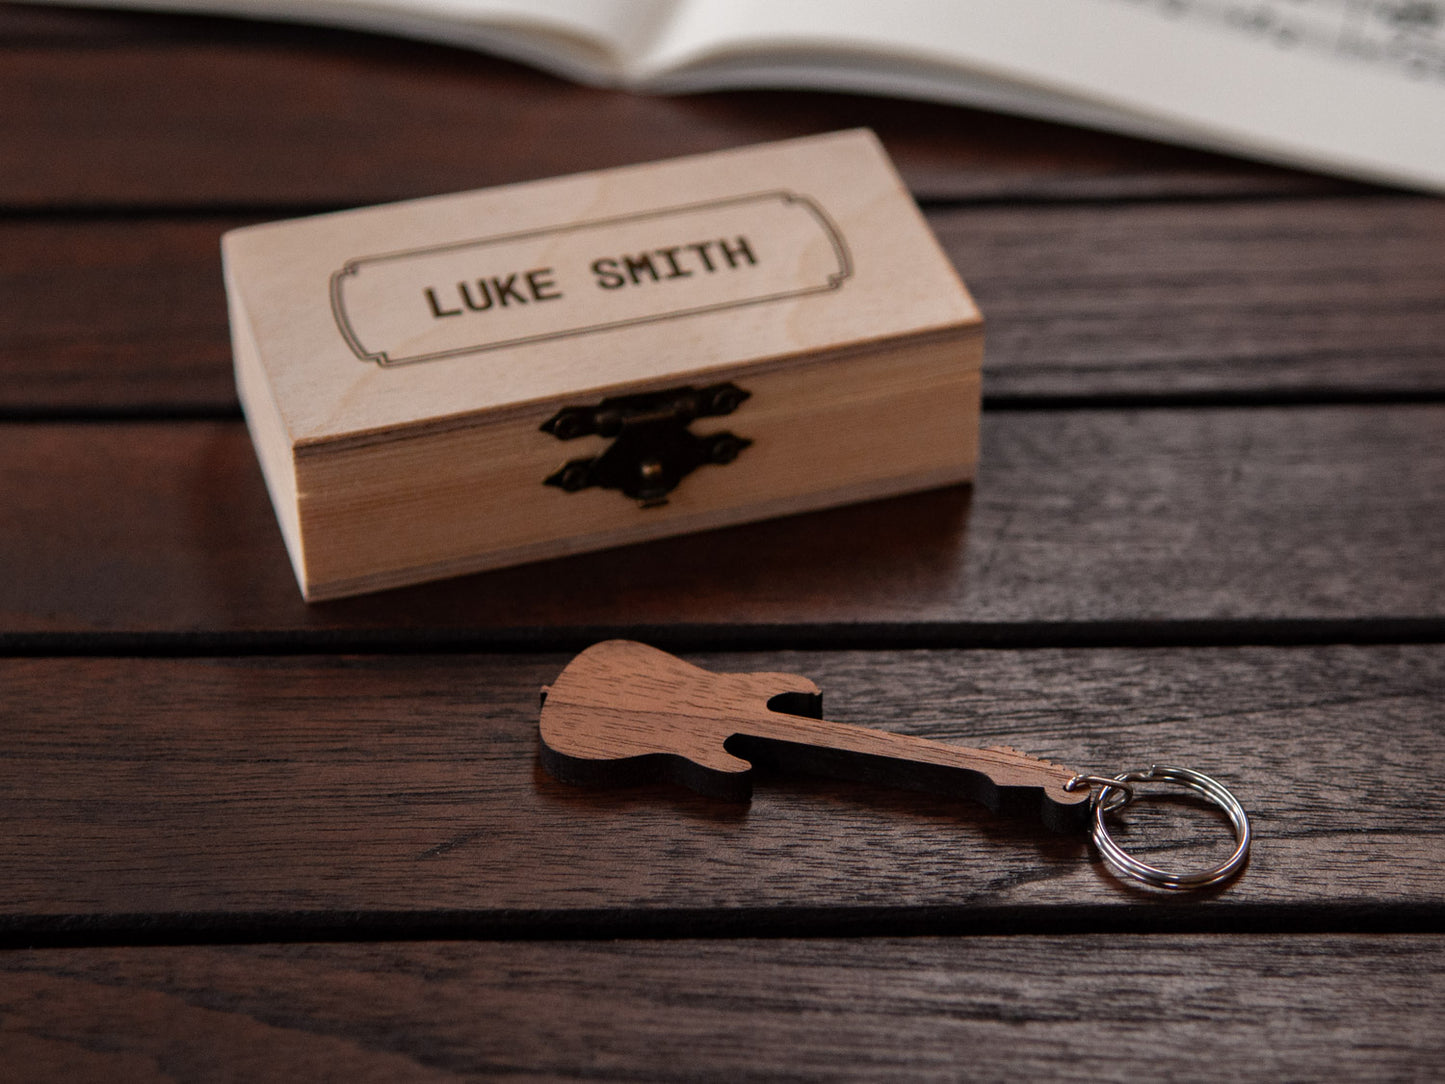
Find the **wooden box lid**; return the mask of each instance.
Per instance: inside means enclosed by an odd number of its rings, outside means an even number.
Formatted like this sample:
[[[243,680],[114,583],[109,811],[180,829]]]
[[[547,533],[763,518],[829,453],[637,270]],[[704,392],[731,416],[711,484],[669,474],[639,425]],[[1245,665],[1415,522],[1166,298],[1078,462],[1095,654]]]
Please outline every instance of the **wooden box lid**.
[[[300,584],[308,598],[329,597],[968,478],[974,456],[982,320],[872,133],[861,130],[245,228],[222,239],[238,388]],[[678,425],[700,436],[735,430],[740,442],[726,466],[707,461],[658,499],[558,483],[562,465],[600,456],[617,432],[544,430],[559,414],[633,396],[632,418],[651,416],[677,388],[715,397],[723,386],[731,417],[706,408]],[[888,452],[908,428],[930,435],[936,454]]]

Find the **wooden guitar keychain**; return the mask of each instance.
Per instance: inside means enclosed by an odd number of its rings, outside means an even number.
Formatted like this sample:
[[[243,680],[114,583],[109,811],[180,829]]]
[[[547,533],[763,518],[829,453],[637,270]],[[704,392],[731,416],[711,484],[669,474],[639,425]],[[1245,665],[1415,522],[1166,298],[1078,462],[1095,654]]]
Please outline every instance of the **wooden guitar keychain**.
[[[753,763],[976,800],[996,812],[1038,815],[1056,831],[1080,827],[1092,818],[1092,838],[1108,866],[1117,873],[1165,889],[1194,889],[1223,882],[1244,867],[1251,841],[1247,814],[1232,794],[1209,776],[1184,768],[1159,766],[1100,778],[1004,747],[972,748],[821,719],[821,690],[807,678],[780,672],[714,674],[645,644],[610,639],[578,654],[544,692],[540,726],[542,764],[563,782],[627,784],[667,778],[706,795],[744,801],[750,797]],[[1215,867],[1180,873],[1168,872],[1129,856],[1109,834],[1105,817],[1136,799],[1138,783],[1172,783],[1196,793],[1223,810],[1233,825],[1237,847],[1228,859]]]

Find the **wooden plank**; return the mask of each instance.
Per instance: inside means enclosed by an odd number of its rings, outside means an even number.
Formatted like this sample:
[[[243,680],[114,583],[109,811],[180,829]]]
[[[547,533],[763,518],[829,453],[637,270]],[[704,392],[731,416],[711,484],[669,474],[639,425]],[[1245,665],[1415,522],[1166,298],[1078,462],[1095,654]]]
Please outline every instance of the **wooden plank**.
[[[1123,887],[1100,867],[1081,834],[1053,834],[1034,818],[995,816],[972,804],[832,780],[763,776],[747,806],[660,784],[597,790],[557,782],[538,767],[538,690],[560,672],[566,656],[448,656],[12,659],[2,661],[0,863],[7,872],[0,927],[6,939],[259,938],[473,935],[758,933],[1019,931],[1348,927],[1438,923],[1445,912],[1445,812],[1433,798],[1440,774],[1439,707],[1445,682],[1445,647],[885,652],[688,656],[712,670],[799,672],[822,685],[829,718],[965,745],[1005,744],[1095,772],[1174,762],[1218,775],[1251,810],[1257,843],[1247,872],[1220,893],[1177,897]],[[1233,846],[1227,826],[1187,804],[1154,803],[1132,814],[1124,838],[1158,862],[1194,868],[1222,860]]]
[[[1135,1080],[1141,1071],[1160,1078],[1426,1080],[1445,1070],[1445,1042],[1437,1025],[1445,983],[1445,940],[1440,937],[1280,937],[1016,938],[619,943],[320,945],[18,952],[1,956],[0,1008],[7,1022],[0,1039],[13,1080],[294,1079],[410,1080],[457,1079],[950,1080],[1007,1081],[1078,1073],[1100,1080]]]
[[[0,407],[27,412],[134,409],[141,411],[238,411],[220,260],[220,235],[238,220],[173,221],[162,218],[137,221],[0,221],[0,296],[4,296],[7,318],[0,327]]]
[[[1161,205],[934,211],[929,219],[986,316],[985,394],[997,397],[1192,394],[1250,395],[1439,394],[1445,386],[1445,202],[1425,199]]]
[[[478,187],[858,126],[877,129],[917,194],[926,198],[1109,198],[1169,195],[1207,196],[1361,191],[1343,182],[1140,141],[925,103],[842,95],[753,92],[657,97],[585,88],[474,53],[369,36],[201,19],[170,30],[164,18],[135,23],[155,41],[121,30],[112,41],[67,43],[52,14],[41,26],[0,38],[0,143],[16,151],[0,159],[0,207],[41,209],[67,206],[351,205]]]
[[[0,43],[7,47],[22,45],[75,45],[106,46],[125,41],[157,42],[193,39],[217,32],[219,26],[243,27],[248,24],[235,21],[132,10],[59,6],[46,3],[0,2]]]
[[[1421,198],[1350,201],[936,209],[927,217],[987,316],[985,395],[996,398],[1195,394],[1267,396],[1438,395],[1445,387],[1439,344],[1445,337],[1445,204]],[[0,409],[33,413],[58,410],[235,411],[236,402],[219,258],[220,234],[250,219],[224,218],[0,222],[0,284],[9,317],[0,327]]]
[[[8,572],[0,583],[0,624],[11,646],[69,642],[26,639],[37,634],[218,634],[320,636],[340,631],[384,630],[388,637],[576,643],[602,629],[638,630],[663,639],[781,632],[789,640],[937,624],[944,637],[992,634],[999,626],[1240,620],[1438,619],[1445,610],[1445,489],[1444,406],[1274,410],[1007,412],[986,417],[977,485],[667,540],[307,608],[299,597],[246,432],[239,423],[26,424],[0,427],[1,548]]]

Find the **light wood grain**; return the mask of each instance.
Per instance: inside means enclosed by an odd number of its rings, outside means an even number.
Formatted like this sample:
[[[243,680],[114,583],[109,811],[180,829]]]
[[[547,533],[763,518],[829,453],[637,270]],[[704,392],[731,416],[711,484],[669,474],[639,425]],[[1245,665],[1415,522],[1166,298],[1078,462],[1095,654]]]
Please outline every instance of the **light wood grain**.
[[[223,247],[238,387],[300,587],[314,601],[664,536],[966,481],[976,461],[981,317],[871,132],[857,130],[639,166],[253,227],[226,234]],[[543,424],[560,409],[588,408],[619,395],[688,390],[725,381],[739,384],[745,455],[687,478],[645,503],[598,488],[573,495],[543,483],[566,462],[602,456],[627,433],[599,433],[561,447]],[[661,473],[671,470],[655,436],[635,440]],[[724,432],[703,416],[696,437]]]
[[[1004,1080],[1077,1075],[1085,1066],[1090,1080],[1286,1079],[1429,1080],[1445,1069],[1445,1044],[1438,1027],[1445,945],[1439,935],[1251,937],[1068,937],[615,943],[320,945],[11,952],[0,958],[0,1008],[7,1022],[0,1041],[15,1081],[192,1080],[286,1078],[370,1080],[543,1079],[630,1080]]]
[[[1175,762],[1214,774],[1238,795],[1254,819],[1256,846],[1247,872],[1224,891],[1162,899],[1112,880],[1079,835],[1058,835],[1031,821],[878,785],[763,775],[747,809],[665,785],[589,790],[554,781],[538,766],[538,690],[561,672],[566,656],[411,656],[184,659],[13,659],[2,662],[0,860],[7,872],[0,923],[12,943],[30,938],[393,936],[411,932],[540,936],[581,929],[606,936],[626,933],[1025,930],[1185,927],[1417,924],[1445,908],[1445,816],[1431,798],[1441,765],[1438,736],[1445,650],[1438,647],[689,655],[708,669],[806,673],[823,688],[828,717],[963,746],[1009,745],[1096,772]],[[1225,857],[1233,844],[1227,826],[1190,804],[1151,803],[1121,825],[1125,844],[1168,865],[1201,866]]]
[[[688,382],[702,372],[724,376],[754,366],[977,330],[979,315],[871,132],[853,130],[635,166],[265,225],[228,233],[223,242],[228,289],[294,444],[315,452],[328,441],[520,406],[563,405],[575,397]],[[458,301],[457,278],[466,274],[517,277],[545,262],[543,301],[516,287],[516,302],[469,314]],[[646,256],[651,274],[620,275],[618,260]],[[598,256],[612,261],[611,279],[595,268]],[[426,292],[441,289],[443,300],[429,308]],[[724,243],[738,252],[724,260]]]
[[[700,438],[728,432],[751,442],[732,463],[705,463],[658,501],[643,502],[615,489],[592,487],[572,494],[543,482],[574,458],[605,455],[612,441],[600,435],[561,445],[541,428],[555,405],[452,425],[420,423],[419,433],[299,449],[296,460],[299,536],[285,535],[307,599],[318,601],[714,528],[950,485],[971,479],[977,459],[980,339],[974,334],[891,344],[727,372],[745,385],[749,397],[734,415],[697,418],[688,429]],[[597,392],[564,401],[586,407],[602,400]]]
[[[1244,621],[1385,622],[1373,635],[1399,636],[1394,619],[1437,620],[1445,603],[1442,407],[1268,410],[1010,412],[987,416],[977,486],[742,527],[309,608],[298,597],[248,440],[239,423],[9,426],[0,429],[0,500],[15,513],[0,519],[0,543],[10,570],[0,584],[0,625],[13,645],[26,635],[206,634],[295,637],[321,647],[334,630],[395,642],[554,643],[577,649],[608,634],[668,640],[764,634],[777,643],[905,635],[926,641],[1050,635],[1051,628],[1101,639],[1204,636],[1190,623]]]

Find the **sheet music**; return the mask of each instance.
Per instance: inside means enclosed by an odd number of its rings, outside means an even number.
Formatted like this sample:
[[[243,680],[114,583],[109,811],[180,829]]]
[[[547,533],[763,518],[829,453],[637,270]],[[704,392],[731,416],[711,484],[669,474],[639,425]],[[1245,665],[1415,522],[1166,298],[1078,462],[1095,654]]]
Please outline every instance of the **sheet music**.
[[[1158,18],[1195,24],[1250,40],[1267,43],[1283,51],[1305,51],[1347,63],[1365,65],[1411,79],[1445,82],[1445,0],[1094,0],[1152,12]]]

